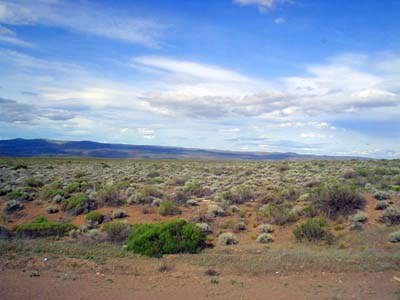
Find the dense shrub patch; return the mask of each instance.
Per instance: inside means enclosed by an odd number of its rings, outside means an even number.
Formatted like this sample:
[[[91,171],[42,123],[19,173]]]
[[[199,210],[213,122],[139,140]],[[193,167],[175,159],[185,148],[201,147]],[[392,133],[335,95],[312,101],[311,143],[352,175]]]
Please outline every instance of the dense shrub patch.
[[[172,215],[176,215],[181,213],[181,211],[178,207],[176,203],[168,201],[163,201],[162,203],[161,201],[159,212],[162,216]]]
[[[293,231],[293,233],[297,240],[302,241],[310,241],[308,242],[324,240],[331,242],[333,237],[327,228],[327,224],[324,219],[318,218],[309,218],[303,223],[297,225]]]
[[[104,217],[100,212],[96,211],[91,211],[93,212],[89,212],[85,217],[86,220],[88,221],[97,222],[95,223],[100,224],[103,220]]]
[[[34,237],[56,236],[63,236],[67,234],[71,230],[77,228],[73,225],[68,223],[63,223],[51,222],[47,220],[42,216],[40,216],[28,223],[19,225],[15,228],[15,232],[20,236],[25,237],[29,237],[36,238]]]
[[[74,195],[69,199],[64,202],[63,206],[63,210],[67,211],[69,214],[74,215],[78,215],[83,213],[88,212],[95,207],[93,202],[89,200],[89,198],[86,194],[80,193],[81,194],[76,194]]]
[[[107,236],[110,241],[118,243],[123,243],[127,241],[130,234],[131,234],[132,230],[132,225],[126,222],[109,222],[111,223],[106,223],[103,228],[103,229]]]
[[[136,227],[130,236],[127,250],[144,255],[154,257],[160,257],[164,254],[172,254],[185,252],[192,253],[198,253],[205,245],[205,234],[194,224],[181,219],[175,219],[173,220],[150,224],[141,224]]]
[[[358,192],[355,186],[351,184],[345,184],[338,181],[331,181],[331,182],[323,184],[315,188],[310,192],[309,196],[312,202],[313,208],[329,217],[334,219],[341,215],[347,215],[351,214],[354,210],[362,207],[364,203],[364,200]]]

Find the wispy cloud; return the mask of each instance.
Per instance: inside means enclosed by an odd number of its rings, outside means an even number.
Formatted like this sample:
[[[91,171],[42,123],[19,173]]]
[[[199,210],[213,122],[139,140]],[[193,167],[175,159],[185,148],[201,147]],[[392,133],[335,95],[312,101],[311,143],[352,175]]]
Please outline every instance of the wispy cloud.
[[[160,23],[153,20],[129,15],[125,12],[119,11],[114,11],[94,3],[77,1],[41,1],[31,2],[20,0],[14,1],[0,1],[0,23],[15,25],[41,25],[61,28],[73,31],[86,33],[121,41],[139,44],[149,47],[156,48],[161,45],[160,39],[163,28]]]
[[[136,63],[148,67],[175,73],[182,74],[203,79],[219,81],[247,82],[252,79],[233,71],[229,70],[216,66],[210,65],[189,61],[179,60],[171,58],[164,57],[150,56],[144,56],[140,57],[136,57],[131,60]]]
[[[28,48],[33,48],[34,46],[33,44],[18,38],[15,32],[1,25],[0,26],[0,41],[1,43],[5,43],[21,47]]]
[[[279,5],[287,3],[293,3],[293,1],[291,0],[233,0],[233,3],[243,6],[256,6],[261,14],[267,11],[273,10],[275,9],[277,5]]]

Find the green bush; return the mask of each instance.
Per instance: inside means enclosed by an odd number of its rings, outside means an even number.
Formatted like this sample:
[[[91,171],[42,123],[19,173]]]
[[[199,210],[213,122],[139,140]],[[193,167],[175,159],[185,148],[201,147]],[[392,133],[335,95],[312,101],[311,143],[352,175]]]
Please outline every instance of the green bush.
[[[130,236],[127,250],[144,255],[154,257],[160,257],[164,254],[171,254],[187,252],[190,253],[198,253],[201,249],[205,247],[205,241],[206,237],[196,225],[181,219],[174,219],[168,221],[150,224],[141,224],[136,227]]]
[[[75,226],[69,223],[60,223],[47,221],[43,216],[40,216],[28,223],[19,225],[15,228],[15,232],[20,236],[25,237],[29,237],[36,238],[34,237],[56,236],[63,236],[67,234],[71,230],[76,228]]]
[[[53,199],[56,195],[64,196],[65,195],[65,191],[60,189],[53,189],[49,188],[45,190],[43,196],[45,199],[49,200]]]
[[[159,213],[163,216],[172,215],[176,215],[181,213],[181,210],[178,208],[176,203],[168,201],[164,201],[160,203]]]
[[[104,224],[103,229],[107,236],[110,241],[118,243],[125,243],[128,239],[132,231],[132,225],[126,222],[122,222],[120,221],[118,222],[111,222]]]
[[[400,231],[396,231],[398,232],[393,232],[389,234],[389,241],[393,243],[399,243],[400,241]]]
[[[71,183],[66,186],[64,190],[67,194],[71,194],[72,193],[77,192],[79,191],[81,187],[80,183],[76,182],[72,183]]]
[[[78,215],[83,213],[86,211],[87,213],[91,209],[88,196],[85,194],[81,193],[79,194],[73,195],[73,196],[64,202],[63,210],[67,211],[72,215]]]
[[[28,193],[19,191],[8,192],[7,195],[8,199],[12,200],[23,201],[27,201],[32,200],[29,195]]]
[[[42,187],[44,185],[42,181],[42,180],[39,179],[35,177],[29,177],[24,180],[24,181],[27,186],[32,187]]]
[[[297,225],[293,231],[293,233],[297,240],[302,241],[307,241],[311,242],[316,241],[325,240],[329,242],[334,238],[327,228],[326,229],[327,225],[326,221],[320,218],[309,218],[303,223]]]
[[[103,220],[104,216],[100,212],[96,211],[93,211],[86,214],[85,219],[88,221],[96,222],[97,224],[101,224]]]
[[[332,181],[321,185],[313,189],[310,193],[310,198],[312,202],[312,207],[318,211],[324,214],[328,217],[334,219],[341,215],[346,215],[351,214],[354,210],[362,207],[364,203],[363,199],[357,191],[356,187],[351,184],[345,184],[338,181]]]

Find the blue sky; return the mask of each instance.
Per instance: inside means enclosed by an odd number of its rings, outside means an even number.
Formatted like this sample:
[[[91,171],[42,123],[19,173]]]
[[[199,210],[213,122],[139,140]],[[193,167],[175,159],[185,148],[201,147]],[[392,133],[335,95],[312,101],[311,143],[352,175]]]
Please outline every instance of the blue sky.
[[[251,151],[271,151],[337,155],[358,155],[381,158],[400,158],[400,1],[356,0],[352,1],[270,0],[204,0],[200,1],[144,0],[118,1],[14,0],[0,1],[0,138],[5,139],[18,137],[160,145]]]

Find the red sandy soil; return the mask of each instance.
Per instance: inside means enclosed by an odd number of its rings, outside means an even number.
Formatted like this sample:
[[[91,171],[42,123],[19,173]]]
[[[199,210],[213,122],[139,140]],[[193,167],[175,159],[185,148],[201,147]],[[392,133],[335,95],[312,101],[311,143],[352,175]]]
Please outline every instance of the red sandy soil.
[[[30,277],[28,272],[24,273],[20,270],[8,270],[0,272],[0,299],[5,300],[49,299],[53,300],[104,299],[133,299],[137,300],[144,299],[239,299],[319,299],[400,299],[400,283],[396,278],[400,275],[394,272],[376,273],[307,273],[288,275],[271,274],[260,276],[248,276],[244,277],[224,275],[218,277],[219,284],[211,284],[209,276],[195,272],[187,273],[183,270],[174,270],[167,273],[159,273],[155,275],[110,275],[82,274],[74,279],[62,277],[58,274],[50,271],[41,273],[39,277]],[[235,280],[234,284],[231,279]]]

